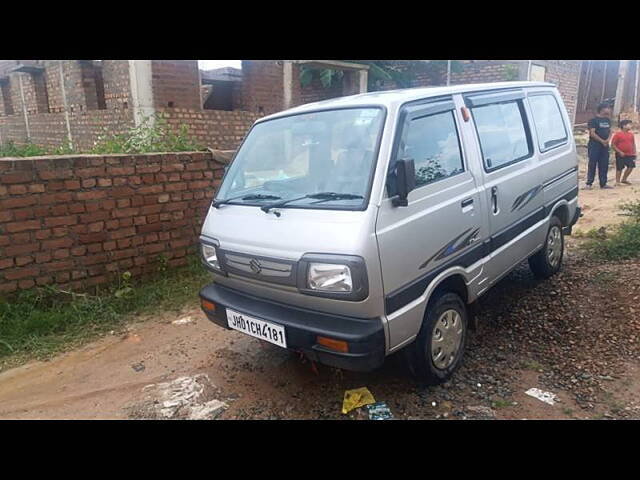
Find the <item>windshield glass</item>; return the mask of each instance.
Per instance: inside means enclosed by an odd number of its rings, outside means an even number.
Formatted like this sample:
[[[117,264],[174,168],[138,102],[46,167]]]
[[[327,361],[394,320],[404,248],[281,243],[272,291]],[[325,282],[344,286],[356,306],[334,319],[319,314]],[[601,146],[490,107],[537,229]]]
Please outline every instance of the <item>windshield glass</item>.
[[[328,208],[360,208],[367,196],[379,138],[385,113],[382,108],[368,107],[313,112],[289,116],[268,121],[255,125],[242,145],[233,162],[216,197],[216,201],[252,205],[263,205],[270,202],[290,201],[286,206]],[[331,197],[315,198],[304,197],[321,192],[337,193]]]

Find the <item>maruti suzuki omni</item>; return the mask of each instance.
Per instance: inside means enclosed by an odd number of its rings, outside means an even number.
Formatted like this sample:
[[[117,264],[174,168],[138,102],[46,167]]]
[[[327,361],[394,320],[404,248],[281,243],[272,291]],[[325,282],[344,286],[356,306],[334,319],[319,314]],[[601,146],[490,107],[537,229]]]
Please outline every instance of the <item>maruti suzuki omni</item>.
[[[400,90],[356,95],[309,104],[262,118],[254,124],[228,168],[201,230],[202,261],[213,274],[213,282],[200,291],[203,311],[214,323],[302,353],[315,361],[344,369],[370,370],[380,366],[387,355],[405,349],[414,372],[428,384],[446,381],[460,364],[471,322],[467,307],[526,258],[535,275],[548,278],[562,267],[565,236],[579,217],[577,156],[569,118],[558,91],[551,83],[509,82]]]

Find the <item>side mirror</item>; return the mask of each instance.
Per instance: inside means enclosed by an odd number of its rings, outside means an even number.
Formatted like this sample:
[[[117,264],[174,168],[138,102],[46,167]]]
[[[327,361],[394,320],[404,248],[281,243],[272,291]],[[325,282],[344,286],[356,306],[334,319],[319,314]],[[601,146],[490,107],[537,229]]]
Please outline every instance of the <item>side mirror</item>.
[[[396,189],[396,195],[392,200],[393,206],[407,206],[408,204],[407,198],[409,193],[416,187],[415,176],[415,163],[413,159],[400,159],[396,161],[395,171]]]

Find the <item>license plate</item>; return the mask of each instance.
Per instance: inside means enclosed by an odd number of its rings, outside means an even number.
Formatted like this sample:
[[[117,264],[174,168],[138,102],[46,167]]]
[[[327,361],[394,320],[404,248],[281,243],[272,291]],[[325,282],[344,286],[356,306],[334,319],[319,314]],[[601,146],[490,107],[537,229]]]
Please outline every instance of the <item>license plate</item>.
[[[252,336],[269,342],[284,348],[286,348],[285,328],[282,326],[240,313],[227,308],[226,312],[229,327],[237,330]]]

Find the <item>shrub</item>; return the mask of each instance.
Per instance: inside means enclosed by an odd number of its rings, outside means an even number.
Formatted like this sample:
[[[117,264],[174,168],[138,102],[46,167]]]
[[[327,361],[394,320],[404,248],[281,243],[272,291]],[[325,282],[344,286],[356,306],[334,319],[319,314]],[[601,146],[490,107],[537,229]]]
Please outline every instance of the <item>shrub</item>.
[[[170,129],[166,121],[158,116],[153,117],[146,117],[141,124],[130,129],[124,133],[100,137],[91,153],[105,154],[114,153],[127,153],[131,154],[157,152],[194,151],[203,149],[188,136],[188,129],[187,125],[181,125],[177,133]]]
[[[624,212],[622,214],[630,218],[615,228],[611,234],[605,234],[598,236],[593,234],[584,246],[589,250],[597,257],[609,260],[621,260],[640,257],[640,201],[636,201],[621,205],[620,209]]]

